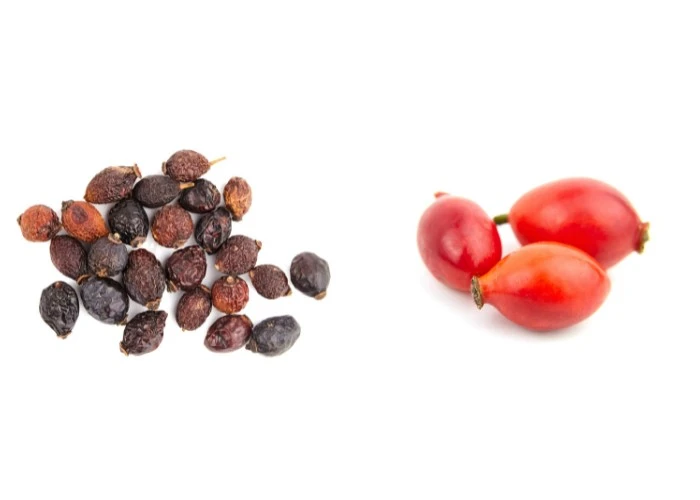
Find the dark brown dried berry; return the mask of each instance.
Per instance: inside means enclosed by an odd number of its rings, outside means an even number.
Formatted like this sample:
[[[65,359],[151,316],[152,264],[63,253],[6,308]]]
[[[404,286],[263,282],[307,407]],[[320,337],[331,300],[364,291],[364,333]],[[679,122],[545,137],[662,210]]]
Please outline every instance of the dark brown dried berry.
[[[194,225],[191,217],[189,213],[179,206],[175,205],[170,205],[162,208],[154,215],[151,226],[151,231],[156,242],[165,247],[170,248],[178,248],[183,246],[192,235],[194,230]]]
[[[229,180],[224,189],[224,196],[225,204],[232,214],[233,220],[240,221],[250,208],[252,201],[252,191],[247,181],[240,177],[234,177]]]
[[[50,247],[50,252],[51,260],[55,267],[64,275],[77,281],[80,277],[88,274],[87,259],[87,253],[81,242],[72,236],[66,235],[60,235],[55,237],[51,240]]]
[[[246,347],[247,350],[269,356],[276,356],[282,354],[287,351],[293,346],[300,336],[300,326],[292,316],[286,315],[269,318],[255,325],[251,338]]]
[[[168,288],[170,291],[183,290],[191,290],[199,286],[202,282],[206,274],[207,268],[206,253],[198,246],[192,245],[176,251],[169,257],[166,263],[166,272],[168,280]]]
[[[215,267],[220,273],[231,275],[241,275],[247,273],[257,264],[258,251],[263,247],[261,242],[242,235],[235,235],[226,240],[220,248],[216,255],[216,260]]]
[[[102,238],[95,242],[91,247],[88,253],[88,268],[91,273],[101,277],[112,277],[117,275],[123,271],[127,265],[128,253],[127,247],[121,241],[119,235],[115,233]]]
[[[83,201],[71,201],[63,201],[62,210],[62,223],[67,232],[81,241],[91,243],[109,234],[108,228],[101,214],[94,206],[87,202]]]
[[[231,217],[229,211],[224,207],[219,207],[213,211],[202,216],[197,223],[194,234],[195,241],[209,254],[213,254],[217,252],[223,244],[229,238],[232,228]]]
[[[135,181],[142,176],[137,165],[130,167],[121,166],[111,167],[107,167],[94,176],[88,185],[86,191],[84,198],[88,202],[96,204],[112,203],[127,198],[131,193]]]
[[[206,213],[215,209],[218,205],[221,199],[221,194],[215,185],[206,179],[199,179],[194,182],[194,186],[186,189],[181,192],[179,203],[186,210],[195,213]]]
[[[292,285],[304,294],[315,298],[319,300],[325,297],[330,280],[330,273],[329,266],[326,260],[311,252],[304,252],[295,256],[290,267],[290,274]]]
[[[237,313],[244,309],[248,302],[249,298],[249,291],[247,283],[239,277],[225,276],[216,280],[213,285],[211,290],[212,302],[215,307],[222,312],[229,314]]]
[[[89,276],[80,280],[80,295],[84,306],[86,310],[91,316],[100,321],[109,324],[126,324],[129,307],[129,299],[127,294],[121,284],[110,278],[104,278],[93,276]]]
[[[145,311],[134,316],[125,326],[123,335],[123,339],[120,343],[120,351],[126,355],[142,355],[152,352],[158,348],[162,342],[164,334],[164,329],[167,317],[167,313],[163,311]]]
[[[145,210],[138,202],[132,199],[126,199],[117,203],[109,210],[108,217],[108,223],[111,232],[119,234],[121,241],[133,247],[139,247],[146,239],[149,228],[149,221]]]
[[[70,334],[76,322],[79,315],[79,304],[77,295],[74,289],[69,285],[62,281],[57,281],[42,291],[40,302],[40,314],[44,322],[52,328],[58,337],[65,338]]]
[[[56,213],[50,207],[43,205],[35,205],[30,207],[26,210],[18,217],[17,221],[21,229],[22,234],[25,239],[32,242],[42,242],[49,241],[58,233],[61,228],[61,223]]]
[[[282,269],[273,265],[266,264],[257,266],[249,272],[253,286],[260,295],[268,299],[276,299],[281,297],[290,295],[292,292],[286,275]]]
[[[129,296],[136,302],[152,310],[157,309],[166,287],[165,273],[158,259],[148,250],[142,248],[131,251],[129,255],[126,267],[123,274],[123,282]]]
[[[190,183],[181,184],[165,175],[152,175],[142,178],[133,188],[132,197],[142,205],[149,208],[157,208],[165,205],[176,199],[182,189],[190,188],[194,185]]]
[[[230,352],[241,348],[247,343],[252,333],[253,324],[249,318],[245,315],[227,315],[219,318],[211,325],[205,338],[204,344],[210,351],[217,352]]]
[[[206,173],[212,165],[225,159],[223,157],[210,162],[201,154],[191,150],[180,150],[173,154],[162,166],[162,172],[175,180],[181,182],[190,182],[194,181]]]
[[[204,324],[210,313],[212,308],[212,302],[209,290],[204,286],[200,286],[183,294],[178,303],[176,310],[176,321],[183,331],[190,331],[195,330]]]

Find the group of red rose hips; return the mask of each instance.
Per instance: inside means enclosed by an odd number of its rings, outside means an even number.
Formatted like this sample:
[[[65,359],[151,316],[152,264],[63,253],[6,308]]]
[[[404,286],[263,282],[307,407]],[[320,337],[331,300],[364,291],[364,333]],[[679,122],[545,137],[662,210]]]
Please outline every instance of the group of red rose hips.
[[[231,236],[233,221],[241,221],[253,202],[251,188],[242,177],[232,177],[224,187],[223,198],[215,185],[202,177],[219,160],[209,161],[201,154],[191,150],[179,150],[163,163],[163,174],[142,177],[138,167],[108,167],[98,172],[88,184],[83,201],[67,201],[63,203],[60,217],[47,205],[32,205],[18,219],[22,234],[30,242],[50,242],[51,261],[60,273],[78,282],[80,299],[72,286],[64,281],[56,281],[42,291],[39,307],[41,317],[60,338],[67,338],[79,317],[80,305],[94,318],[106,324],[125,325],[120,348],[124,354],[141,355],[155,351],[162,343],[167,313],[158,309],[165,290],[184,292],[177,304],[175,320],[183,330],[195,330],[204,324],[213,307],[226,314],[213,321],[203,342],[210,351],[229,352],[243,348],[269,356],[279,355],[289,350],[300,336],[300,326],[292,315],[273,316],[255,324],[242,312],[249,300],[249,286],[241,276],[247,274],[254,289],[264,298],[272,300],[292,294],[286,274],[279,266],[258,263],[258,254],[262,246],[260,242],[242,234]],[[325,297],[330,279],[329,263],[312,252],[301,252],[293,258],[289,271],[292,285],[303,294],[319,299]],[[174,250],[163,266],[153,253],[141,247],[150,231],[157,244]],[[207,272],[207,255],[214,255],[216,270],[222,274],[209,288],[202,284]],[[127,319],[132,300],[148,309]],[[93,204],[116,203],[109,208],[106,220]],[[144,208],[157,209],[150,222]],[[201,214],[195,225],[191,214]],[[196,244],[185,246],[192,236]],[[67,234],[58,234],[63,227]]]
[[[610,290],[610,281],[606,270],[634,251],[641,253],[648,238],[649,224],[642,221],[628,199],[614,187],[598,180],[587,178],[568,178],[544,184],[523,195],[512,207],[509,213],[491,219],[479,205],[468,199],[437,192],[435,201],[423,214],[418,226],[418,248],[423,261],[433,276],[448,287],[471,293],[478,309],[489,303],[511,321],[529,330],[543,332],[564,329],[587,319],[603,304]],[[503,257],[497,224],[509,223],[522,247]]]

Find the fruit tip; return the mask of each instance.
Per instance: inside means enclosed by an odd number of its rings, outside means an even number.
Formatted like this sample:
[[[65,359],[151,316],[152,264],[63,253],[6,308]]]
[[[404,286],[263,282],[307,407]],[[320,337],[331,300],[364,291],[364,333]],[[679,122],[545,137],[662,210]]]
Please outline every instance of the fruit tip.
[[[482,292],[478,277],[474,275],[471,280],[471,292],[475,303],[478,309],[482,309],[483,305],[484,305]]]

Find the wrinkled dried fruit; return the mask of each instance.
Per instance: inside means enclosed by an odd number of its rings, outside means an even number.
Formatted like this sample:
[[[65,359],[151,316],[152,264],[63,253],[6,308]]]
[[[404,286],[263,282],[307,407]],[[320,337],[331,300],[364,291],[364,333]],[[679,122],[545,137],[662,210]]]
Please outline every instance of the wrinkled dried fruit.
[[[91,316],[100,321],[109,324],[125,324],[129,308],[129,299],[127,294],[121,284],[110,278],[105,278],[93,276],[89,276],[80,280],[80,295],[84,306],[86,310]]]
[[[247,350],[269,356],[276,356],[282,354],[290,349],[298,339],[300,335],[300,326],[292,316],[287,315],[268,318],[254,326],[251,338],[246,347]]]
[[[244,309],[248,302],[249,298],[249,289],[247,284],[242,278],[231,276],[225,276],[216,280],[213,285],[211,291],[212,302],[215,307],[222,312],[229,314],[237,313]]]
[[[50,247],[50,252],[51,260],[57,270],[64,275],[77,281],[80,277],[88,274],[87,257],[87,253],[81,242],[72,236],[66,235],[60,235],[55,237],[51,240]]]
[[[138,202],[132,199],[125,199],[114,205],[108,212],[108,222],[111,233],[117,233],[120,237],[121,241],[133,247],[137,247],[143,244],[146,239],[149,228],[149,221],[145,210]]]
[[[44,322],[52,328],[58,337],[65,338],[70,334],[76,322],[79,315],[79,304],[77,295],[74,289],[68,284],[61,281],[57,281],[42,291],[40,302],[40,314]]]
[[[151,175],[143,178],[133,187],[132,197],[142,205],[149,208],[157,208],[165,205],[177,198],[181,190],[192,187],[192,183],[181,184],[165,175]]]
[[[112,277],[117,275],[123,271],[127,265],[128,253],[127,247],[121,241],[117,233],[101,238],[92,245],[88,253],[88,268],[91,273],[101,277]]]
[[[168,288],[170,291],[183,290],[191,290],[199,286],[202,282],[206,274],[207,268],[206,253],[198,246],[192,245],[176,251],[169,257],[166,263],[166,270],[168,281]]]
[[[131,193],[134,183],[141,175],[138,166],[135,165],[131,167],[120,166],[112,167],[108,167],[99,172],[88,184],[84,198],[88,202],[96,204],[112,203],[127,198]]]
[[[189,213],[179,206],[175,205],[170,205],[162,208],[154,215],[151,228],[154,239],[162,246],[169,248],[178,248],[183,246],[192,235],[194,230],[193,222]]]
[[[35,205],[30,207],[19,216],[17,220],[24,238],[29,241],[36,242],[42,242],[49,241],[58,233],[61,228],[61,223],[56,213],[50,207],[43,205]]]
[[[329,266],[326,260],[311,252],[304,252],[295,256],[290,267],[290,275],[292,283],[297,289],[306,295],[313,297],[319,300],[325,298],[330,279],[330,273]]]
[[[219,207],[213,211],[202,216],[197,223],[194,234],[195,241],[209,254],[213,254],[217,252],[223,244],[229,238],[232,228],[231,217],[229,211],[224,207]]]
[[[199,179],[194,182],[194,186],[183,190],[180,196],[179,203],[186,210],[195,213],[206,213],[215,209],[218,205],[221,199],[220,192],[214,184],[205,179]]]
[[[234,177],[229,180],[224,189],[224,196],[225,204],[232,214],[233,220],[240,221],[250,208],[252,201],[252,193],[249,185],[242,177]]]
[[[183,294],[178,303],[176,310],[176,321],[183,331],[190,331],[195,330],[204,324],[210,313],[212,308],[212,301],[209,289],[204,286],[200,286]]]
[[[210,351],[217,352],[230,352],[241,348],[247,343],[252,333],[253,323],[246,315],[227,315],[221,317],[214,322],[210,327],[205,338],[204,344]]]
[[[260,295],[268,299],[276,299],[285,296],[290,295],[292,292],[286,275],[282,269],[276,266],[267,264],[254,267],[249,273],[253,286]]]
[[[120,343],[120,351],[126,355],[142,355],[152,352],[158,348],[162,342],[164,333],[164,328],[167,317],[167,313],[163,311],[145,311],[136,315],[126,324],[123,335],[123,339]]]
[[[191,150],[180,150],[173,154],[162,166],[163,173],[177,181],[184,182],[190,182],[194,181],[206,173],[212,165],[224,159],[220,158],[210,162],[201,154]]]
[[[220,273],[231,275],[241,275],[247,273],[256,265],[257,261],[258,253],[262,246],[261,242],[242,235],[235,235],[226,240],[220,248],[216,255],[215,267]]]
[[[165,273],[160,263],[154,254],[144,248],[134,250],[129,253],[127,264],[123,274],[123,282],[129,296],[136,302],[152,310],[157,309],[166,287]]]
[[[63,202],[62,209],[62,223],[67,232],[81,241],[88,243],[92,243],[109,234],[108,227],[101,214],[94,206],[87,202],[83,201],[70,201]]]

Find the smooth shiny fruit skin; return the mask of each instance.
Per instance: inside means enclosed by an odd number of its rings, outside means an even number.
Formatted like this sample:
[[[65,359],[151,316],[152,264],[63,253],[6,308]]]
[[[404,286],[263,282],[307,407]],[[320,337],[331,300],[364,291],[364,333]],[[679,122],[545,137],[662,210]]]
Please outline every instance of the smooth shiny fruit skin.
[[[541,241],[552,241],[572,245],[594,257],[603,268],[609,268],[634,251],[641,252],[647,237],[648,225],[643,222],[627,198],[611,186],[595,179],[585,178],[568,178],[542,185],[523,195],[511,208],[508,220],[519,242],[524,245]]]
[[[441,194],[423,214],[418,225],[418,246],[423,262],[434,277],[447,286],[462,291],[470,291],[471,277],[483,275],[498,262],[502,255],[501,241],[495,224],[482,208],[471,200],[451,195]]]
[[[484,303],[492,305],[511,321],[533,331],[549,331],[567,328],[588,318],[603,304],[610,290],[610,281],[606,272],[592,257],[575,247],[553,242],[541,242],[527,245],[506,256],[485,275],[475,279],[472,292],[479,308]]]

